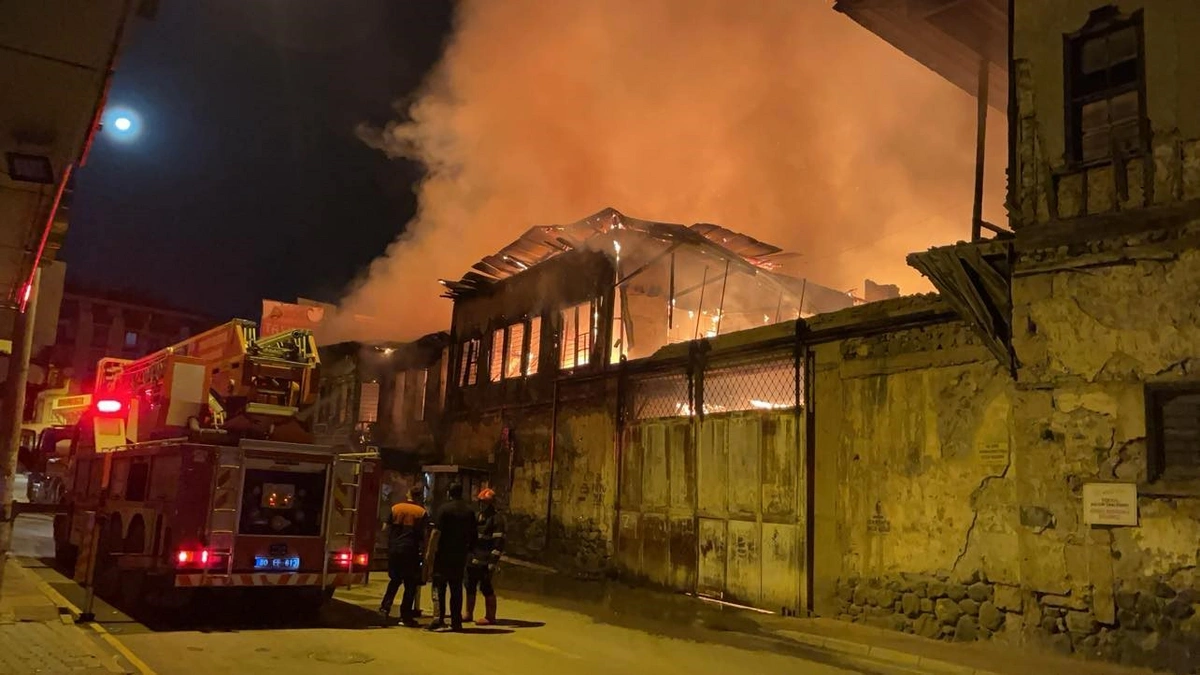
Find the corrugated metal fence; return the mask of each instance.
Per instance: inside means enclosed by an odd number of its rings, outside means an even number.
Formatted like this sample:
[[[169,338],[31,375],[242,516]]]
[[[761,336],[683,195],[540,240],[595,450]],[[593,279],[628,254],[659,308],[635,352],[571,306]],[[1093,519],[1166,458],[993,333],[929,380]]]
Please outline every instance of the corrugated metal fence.
[[[699,357],[694,353],[683,363],[630,375],[624,390],[625,420],[620,451],[618,510],[617,565],[627,575],[667,587],[793,615],[806,605],[805,484],[803,360],[797,347],[755,354]]]

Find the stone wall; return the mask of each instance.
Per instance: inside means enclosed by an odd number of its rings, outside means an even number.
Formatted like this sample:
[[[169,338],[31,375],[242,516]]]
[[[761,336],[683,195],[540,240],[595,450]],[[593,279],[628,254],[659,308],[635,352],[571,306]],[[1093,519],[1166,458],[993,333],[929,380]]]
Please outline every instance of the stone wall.
[[[1092,239],[1086,248],[1022,246],[1014,265],[1014,349],[1019,360],[1015,432],[1020,516],[1021,582],[1039,601],[1031,605],[1024,624],[1026,635],[1062,651],[1187,672],[1200,660],[1200,620],[1195,619],[1200,587],[1200,486],[1194,481],[1152,480],[1147,470],[1146,384],[1198,382],[1200,373],[1200,220],[1152,228],[1131,235]],[[1093,481],[1134,483],[1139,490],[1137,527],[1090,527],[1082,522],[1082,486]]]
[[[819,613],[863,620],[889,618],[902,593],[917,593],[913,579],[965,582],[980,575],[1017,584],[1010,442],[1011,379],[966,326],[956,321],[821,344],[815,348],[814,401],[815,416],[815,480],[814,605]],[[866,603],[853,601],[853,592],[882,588],[885,598]],[[911,606],[896,611],[904,615],[910,631],[922,613]],[[926,599],[935,603],[941,594],[929,596],[926,588],[915,599]]]

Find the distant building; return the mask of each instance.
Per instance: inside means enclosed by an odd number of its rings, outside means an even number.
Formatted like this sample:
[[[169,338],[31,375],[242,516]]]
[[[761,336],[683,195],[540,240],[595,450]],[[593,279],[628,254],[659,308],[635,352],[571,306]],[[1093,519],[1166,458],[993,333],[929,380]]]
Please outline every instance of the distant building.
[[[72,389],[84,391],[90,390],[98,360],[103,357],[138,358],[214,326],[215,320],[202,315],[171,307],[159,301],[139,296],[131,292],[86,290],[68,282],[62,298],[55,343],[40,359],[72,381]]]

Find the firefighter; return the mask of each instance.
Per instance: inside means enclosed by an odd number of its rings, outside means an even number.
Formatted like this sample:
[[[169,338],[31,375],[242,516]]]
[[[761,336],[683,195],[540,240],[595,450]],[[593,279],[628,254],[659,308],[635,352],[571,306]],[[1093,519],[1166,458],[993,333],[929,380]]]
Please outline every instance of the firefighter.
[[[406,501],[394,504],[391,509],[388,548],[388,566],[389,582],[379,608],[380,614],[386,619],[389,615],[396,594],[400,586],[404,587],[401,603],[400,617],[403,624],[411,627],[416,625],[414,606],[418,588],[422,581],[422,572],[421,568],[428,515],[421,503],[424,489],[418,485],[410,488]]]
[[[466,583],[466,621],[473,621],[476,599],[476,588],[483,595],[485,606],[485,617],[477,621],[477,625],[493,625],[496,620],[497,602],[493,585],[493,575],[498,568],[504,545],[504,523],[495,506],[495,492],[489,488],[485,488],[478,493],[479,509],[476,519],[477,533],[475,544],[472,550],[467,570]]]
[[[446,592],[450,593],[450,620],[452,631],[462,631],[463,582],[469,553],[474,547],[476,532],[474,511],[463,499],[463,486],[455,482],[448,490],[449,501],[439,508],[434,519],[432,576],[435,608],[435,618],[427,630],[438,630],[446,627]]]

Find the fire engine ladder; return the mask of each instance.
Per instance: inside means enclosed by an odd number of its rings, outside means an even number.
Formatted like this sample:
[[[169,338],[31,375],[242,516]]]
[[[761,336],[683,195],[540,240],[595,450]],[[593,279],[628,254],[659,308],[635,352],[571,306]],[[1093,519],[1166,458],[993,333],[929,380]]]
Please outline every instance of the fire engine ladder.
[[[333,463],[333,479],[330,486],[325,543],[326,554],[321,583],[323,589],[326,585],[326,576],[331,555],[338,547],[331,548],[331,544],[339,544],[343,541],[351,556],[346,570],[351,579],[354,572],[356,534],[363,463],[367,459],[376,457],[377,453],[345,453],[336,456]]]
[[[202,586],[210,578],[217,578],[228,581],[232,575],[234,541],[241,514],[241,492],[244,481],[244,466],[241,450],[235,447],[217,447],[216,452],[217,465],[214,472],[209,521],[209,534],[208,549],[210,555],[222,557],[224,561],[223,570],[217,574],[210,574],[208,566],[204,564],[202,574]]]

